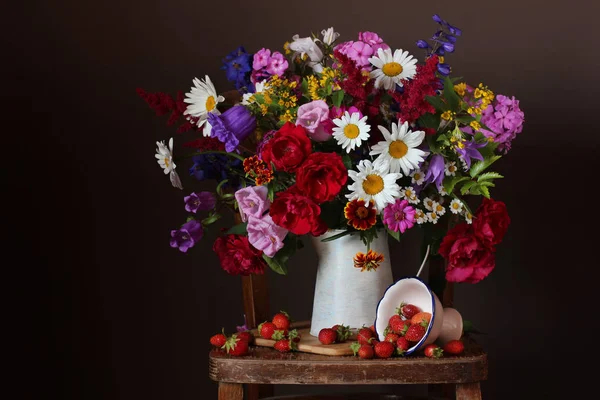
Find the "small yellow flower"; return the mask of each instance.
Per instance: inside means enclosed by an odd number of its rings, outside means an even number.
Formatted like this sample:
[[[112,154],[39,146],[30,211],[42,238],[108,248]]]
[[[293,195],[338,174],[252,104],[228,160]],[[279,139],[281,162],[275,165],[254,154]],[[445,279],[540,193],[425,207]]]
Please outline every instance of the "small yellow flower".
[[[446,111],[441,114],[441,118],[442,118],[449,121],[453,119],[455,115],[455,113],[449,110]]]
[[[481,128],[481,127],[480,123],[476,121],[472,121],[470,124],[470,125],[475,131],[479,131]]]
[[[287,55],[291,53],[291,50],[289,48],[290,42],[286,41],[283,46],[283,48],[285,52],[286,56]]]
[[[464,83],[460,83],[454,86],[454,90],[459,96],[464,97],[466,92],[466,84]]]

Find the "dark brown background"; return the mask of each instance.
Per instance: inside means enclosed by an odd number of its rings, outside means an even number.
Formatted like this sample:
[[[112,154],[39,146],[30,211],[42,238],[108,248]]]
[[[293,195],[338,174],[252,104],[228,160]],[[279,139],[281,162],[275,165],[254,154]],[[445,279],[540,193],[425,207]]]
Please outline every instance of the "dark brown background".
[[[183,193],[172,188],[154,160],[155,142],[175,134],[134,94],[137,86],[153,91],[189,90],[192,78],[210,74],[220,91],[231,89],[219,68],[221,58],[242,43],[251,53],[262,47],[277,49],[294,34],[306,35],[333,25],[349,41],[361,30],[376,30],[393,48],[402,47],[420,56],[413,42],[431,35],[437,25],[429,18],[436,12],[465,31],[449,60],[456,76],[465,76],[470,83],[486,82],[495,92],[517,96],[526,115],[525,129],[508,155],[495,168],[505,176],[492,193],[507,204],[513,223],[498,252],[497,268],[489,278],[477,285],[459,285],[456,289],[456,307],[488,335],[481,337],[490,357],[490,380],[483,385],[485,399],[504,399],[521,387],[521,394],[511,398],[571,398],[566,394],[591,393],[593,387],[573,361],[595,344],[594,303],[584,300],[596,265],[593,243],[598,199],[588,193],[599,186],[595,177],[599,139],[597,125],[600,57],[597,50],[598,6],[592,1],[415,1],[236,1],[134,1],[120,2],[38,2],[3,13],[5,82],[14,89],[4,93],[10,106],[4,118],[15,125],[2,130],[6,139],[3,195],[16,203],[5,210],[7,249],[15,249],[19,261],[6,262],[7,331],[16,332],[15,339],[26,339],[23,345],[6,343],[18,356],[7,366],[18,377],[19,398],[99,399],[215,399],[217,386],[207,378],[208,337],[223,327],[230,331],[242,321],[240,280],[222,272],[210,247],[218,232],[210,231],[201,245],[186,255],[168,247],[169,230],[184,221]],[[273,311],[286,308],[297,320],[310,318],[316,258],[310,247],[293,260],[288,278],[270,275]],[[415,233],[391,248],[395,277],[416,273],[419,236]],[[325,391],[329,388],[285,387],[275,393]],[[422,394],[424,387],[400,388],[371,388]],[[192,179],[183,175],[185,193],[199,187]]]

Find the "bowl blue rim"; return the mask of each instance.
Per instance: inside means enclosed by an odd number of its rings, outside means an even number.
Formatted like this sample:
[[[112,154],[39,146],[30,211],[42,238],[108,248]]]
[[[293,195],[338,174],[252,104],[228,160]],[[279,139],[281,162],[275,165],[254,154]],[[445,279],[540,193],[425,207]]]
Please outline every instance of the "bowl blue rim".
[[[409,355],[416,351],[428,337],[432,329],[434,324],[436,311],[435,298],[432,291],[426,283],[420,278],[416,276],[405,276],[388,286],[385,291],[378,303],[376,309],[376,314],[374,324],[375,332],[379,340],[379,333],[377,332],[377,328],[378,312],[380,304],[389,289],[394,286],[399,282],[406,279],[417,279],[429,290],[432,303],[432,317],[425,334],[421,340],[404,353],[404,355]]]

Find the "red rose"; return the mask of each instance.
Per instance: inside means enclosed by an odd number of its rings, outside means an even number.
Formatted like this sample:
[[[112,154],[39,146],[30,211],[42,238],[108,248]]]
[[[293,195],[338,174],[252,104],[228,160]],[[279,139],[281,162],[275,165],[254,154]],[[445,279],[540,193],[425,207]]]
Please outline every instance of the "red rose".
[[[261,157],[268,165],[272,162],[277,170],[289,172],[294,172],[312,152],[311,142],[304,127],[295,125],[288,121],[283,127],[279,129],[269,141],[264,146],[261,153]]]
[[[491,199],[483,198],[483,201],[477,210],[473,219],[473,228],[476,236],[484,243],[489,246],[495,246],[501,242],[507,230],[510,223],[510,219],[507,212],[506,205],[502,202]]]
[[[300,192],[309,197],[319,204],[333,200],[347,182],[348,176],[348,172],[343,163],[341,156],[335,153],[324,153],[318,152],[310,155],[296,172],[296,185]]]
[[[465,224],[459,224],[449,231],[440,244],[439,253],[447,260],[446,273],[446,279],[450,282],[458,282],[477,283],[489,275],[495,266],[495,257],[493,248],[490,247],[481,242],[473,232],[470,225]]]
[[[269,213],[275,223],[284,228],[297,235],[302,235],[310,233],[314,236],[318,236],[326,232],[327,226],[324,221],[320,218],[321,209],[315,202],[308,197],[298,193],[296,187],[292,187],[285,191],[278,193],[274,201],[271,205]]]
[[[233,234],[231,234],[217,238],[213,245],[213,249],[219,257],[222,268],[231,275],[238,275],[263,274],[266,266],[266,263],[262,257],[262,252],[251,246],[246,236]]]

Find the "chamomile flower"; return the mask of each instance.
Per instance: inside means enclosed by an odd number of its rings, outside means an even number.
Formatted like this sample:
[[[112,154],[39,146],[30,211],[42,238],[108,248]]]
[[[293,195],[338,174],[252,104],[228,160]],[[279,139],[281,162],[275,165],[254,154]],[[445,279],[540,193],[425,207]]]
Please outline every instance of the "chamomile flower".
[[[438,191],[441,196],[447,196],[448,194],[448,193],[443,185],[441,185]]]
[[[433,211],[426,214],[428,221],[434,224],[437,224],[437,221],[438,223],[440,216],[435,212]]]
[[[472,217],[473,217],[471,213],[465,209],[464,212],[464,217],[467,224],[472,224]]]
[[[449,207],[450,211],[454,214],[458,214],[462,212],[463,206],[462,202],[458,199],[453,199],[450,204]]]
[[[415,216],[415,220],[417,223],[418,224],[422,224],[428,222],[428,219],[426,215],[422,210],[418,209],[416,209]]]
[[[379,214],[388,204],[395,202],[400,193],[400,188],[396,182],[402,175],[398,173],[388,173],[389,167],[386,163],[377,160],[373,163],[368,160],[361,160],[357,167],[359,171],[349,170],[348,175],[354,182],[347,187],[351,193],[346,195],[349,200],[360,199],[366,202],[373,201]]]
[[[332,121],[337,126],[333,128],[333,136],[337,141],[348,153],[361,145],[361,142],[367,140],[369,137],[370,126],[366,123],[367,115],[360,118],[360,114],[356,112],[351,114],[346,111],[341,117]]]
[[[196,118],[198,127],[202,127],[207,121],[208,113],[220,114],[219,110],[217,109],[218,103],[223,102],[225,100],[223,96],[218,95],[214,86],[208,75],[206,75],[204,81],[195,77],[193,81],[194,85],[186,95],[184,102],[189,104],[183,114]],[[203,135],[205,136],[210,135],[210,129],[203,129]]]
[[[450,162],[448,162],[445,166],[445,175],[448,176],[455,176],[457,169],[456,162],[452,161]]]
[[[420,201],[415,191],[412,187],[408,186],[410,187],[406,187],[401,190],[400,195],[401,197],[406,199],[409,203],[414,204],[418,204]]]
[[[374,88],[382,88],[386,90],[391,90],[395,89],[396,85],[403,86],[403,80],[412,79],[416,74],[416,66],[417,60],[406,51],[399,49],[394,51],[393,56],[390,48],[386,49],[379,48],[376,56],[369,58],[368,61],[377,68],[370,72],[370,77],[375,79]]]
[[[440,203],[433,201],[432,211],[440,217],[444,215],[446,211],[446,210],[443,205],[441,205]]]
[[[435,202],[434,200],[428,197],[427,196],[424,200],[423,198],[423,203],[425,207],[428,211],[433,211],[433,206]]]
[[[411,172],[409,176],[412,178],[411,183],[414,184],[419,185],[423,184],[425,175],[420,169],[416,169]]]
[[[267,81],[268,80],[264,80],[255,84],[255,92],[253,93],[247,93],[243,94],[243,96],[241,104],[244,105],[248,105],[254,102],[255,101],[253,96],[256,94],[259,94],[263,92],[268,88]]]
[[[425,136],[425,131],[411,131],[407,121],[400,125],[400,119],[397,124],[392,122],[392,130],[391,134],[384,126],[378,126],[385,140],[380,142],[373,146],[370,155],[379,155],[378,158],[388,163],[390,168],[389,172],[394,173],[398,173],[401,169],[404,175],[409,175],[411,170],[418,168],[419,163],[424,162],[424,157],[428,155],[426,152],[417,148],[422,142]]]
[[[170,175],[170,180],[173,186],[180,189],[183,189],[179,176],[175,170],[176,166],[173,160],[173,138],[170,138],[168,145],[169,146],[165,145],[164,141],[156,142],[157,148],[155,156],[159,165],[163,168],[163,172]]]

